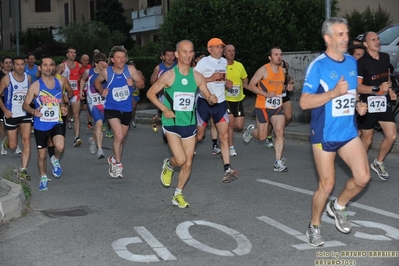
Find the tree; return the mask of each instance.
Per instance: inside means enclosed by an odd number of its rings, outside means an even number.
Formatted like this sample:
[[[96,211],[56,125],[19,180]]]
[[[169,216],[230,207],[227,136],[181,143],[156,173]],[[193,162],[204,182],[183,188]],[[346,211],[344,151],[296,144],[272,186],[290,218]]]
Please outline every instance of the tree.
[[[118,30],[127,37],[123,44],[128,51],[133,47],[133,41],[130,35],[130,30],[132,29],[132,25],[127,22],[127,18],[123,15],[124,11],[123,5],[117,0],[99,0],[99,5],[100,7],[98,11],[96,11],[94,20],[102,23],[107,26],[110,31]]]
[[[325,18],[325,0],[198,0],[194,1],[176,0],[172,3],[172,7],[160,29],[160,39],[162,47],[172,46],[182,39],[189,39],[194,43],[196,50],[206,51],[206,45],[208,40],[213,37],[219,37],[226,43],[232,43],[237,49],[237,60],[242,62],[250,76],[262,65],[267,61],[267,51],[274,46],[279,46],[284,51],[321,50],[325,48],[321,33],[321,26]],[[337,12],[336,1],[332,1],[332,16]]]
[[[74,23],[67,27],[61,29],[59,34],[64,36],[65,42],[68,47],[74,47],[80,55],[85,54],[92,55],[94,49],[99,49],[102,53],[108,51],[114,46],[122,43],[126,40],[126,36],[117,30],[111,32],[107,26],[100,22],[92,21],[93,22]]]
[[[361,13],[355,9],[344,15],[348,22],[350,29],[350,34],[351,38],[355,38],[359,35],[367,31],[372,31],[377,32],[383,28],[391,24],[392,22],[390,12],[385,9],[383,9],[379,3],[379,7],[376,11],[372,10],[368,5],[365,10],[365,11]]]

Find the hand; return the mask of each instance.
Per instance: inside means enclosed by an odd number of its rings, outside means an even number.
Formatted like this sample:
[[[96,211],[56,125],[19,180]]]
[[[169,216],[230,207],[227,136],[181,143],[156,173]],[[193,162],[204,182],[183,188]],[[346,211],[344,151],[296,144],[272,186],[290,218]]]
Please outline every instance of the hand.
[[[397,94],[391,89],[390,91],[389,89],[389,94],[392,101],[396,101],[397,99]]]
[[[85,99],[85,94],[82,90],[80,93],[80,97],[81,99]]]
[[[293,91],[294,89],[294,83],[293,79],[290,79],[289,83],[287,84],[286,89],[288,91]]]
[[[12,112],[10,110],[6,109],[5,113],[4,111],[4,116],[9,119],[10,118],[12,118]]]
[[[65,104],[61,105],[61,111],[63,116],[67,116],[68,112],[68,105],[63,105]]]
[[[341,77],[337,84],[333,90],[337,95],[335,96],[337,97],[346,94],[348,90],[349,86],[347,81],[345,81],[343,76],[341,76]]]
[[[229,90],[233,88],[233,82],[230,80],[226,80],[225,82],[225,86],[227,90]]]
[[[380,84],[379,89],[380,87],[380,91],[385,92],[387,92],[389,90],[390,86],[389,82],[382,82],[384,83]]]
[[[41,111],[42,107],[37,108],[39,109],[34,109],[33,116],[40,117],[43,115],[40,111]]]
[[[109,89],[104,89],[101,94],[102,97],[106,97],[109,91]]]
[[[357,102],[356,106],[356,110],[360,116],[362,116],[366,114],[367,110],[367,104],[363,102]]]
[[[211,75],[213,76],[211,76],[213,81],[225,81],[225,73],[223,72],[216,72]]]
[[[208,103],[211,105],[213,105],[217,103],[218,101],[218,99],[216,95],[212,94],[208,99]]]
[[[266,94],[266,98],[271,98],[276,96],[276,93],[274,92],[267,92]]]
[[[163,111],[163,113],[164,117],[168,119],[172,118],[176,117],[175,116],[174,112],[170,110],[167,108]]]
[[[131,87],[134,85],[134,81],[130,78],[127,78],[127,85]]]

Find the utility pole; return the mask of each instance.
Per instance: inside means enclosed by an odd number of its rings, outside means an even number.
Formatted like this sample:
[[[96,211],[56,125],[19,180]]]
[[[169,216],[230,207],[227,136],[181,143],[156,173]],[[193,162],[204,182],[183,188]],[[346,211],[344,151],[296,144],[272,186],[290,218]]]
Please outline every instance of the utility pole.
[[[16,34],[15,32],[16,40],[16,51],[17,55],[20,55],[20,49],[19,36],[20,22],[19,13],[20,15],[19,4],[19,0],[15,1],[14,0],[15,8],[15,28]]]
[[[326,15],[326,19],[327,19],[331,17],[331,0],[326,0],[325,3],[326,13],[325,17]]]

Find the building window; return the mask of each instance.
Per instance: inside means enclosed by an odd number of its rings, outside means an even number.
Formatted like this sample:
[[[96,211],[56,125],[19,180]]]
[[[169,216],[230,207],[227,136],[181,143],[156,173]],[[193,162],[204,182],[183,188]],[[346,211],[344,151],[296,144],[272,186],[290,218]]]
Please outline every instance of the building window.
[[[51,12],[51,1],[49,0],[35,0],[35,12]]]
[[[162,5],[162,0],[147,0],[147,7],[160,6]]]

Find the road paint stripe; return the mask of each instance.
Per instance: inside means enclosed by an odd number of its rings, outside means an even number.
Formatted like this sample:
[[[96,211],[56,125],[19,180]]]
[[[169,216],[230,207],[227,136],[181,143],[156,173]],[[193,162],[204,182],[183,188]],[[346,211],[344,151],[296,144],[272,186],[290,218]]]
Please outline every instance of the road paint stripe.
[[[372,212],[385,216],[397,219],[399,219],[399,215],[391,212],[382,210],[377,208],[354,202],[349,201],[348,205]],[[307,190],[280,183],[264,179],[257,179],[257,181],[263,183],[275,186],[289,190],[313,196],[314,195],[314,191]],[[328,198],[331,199],[331,200],[337,198],[332,196]]]

